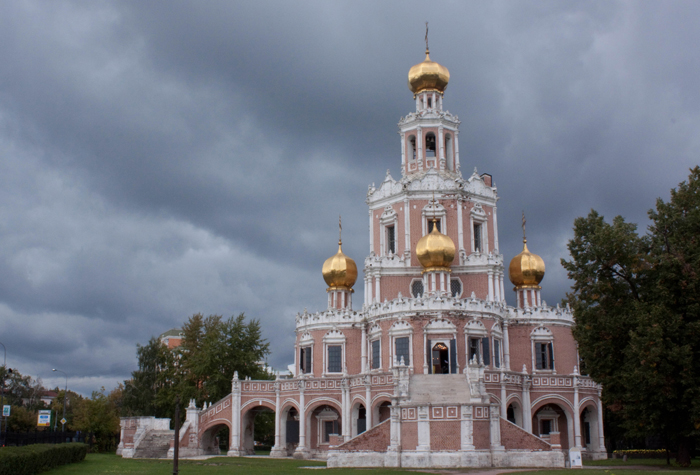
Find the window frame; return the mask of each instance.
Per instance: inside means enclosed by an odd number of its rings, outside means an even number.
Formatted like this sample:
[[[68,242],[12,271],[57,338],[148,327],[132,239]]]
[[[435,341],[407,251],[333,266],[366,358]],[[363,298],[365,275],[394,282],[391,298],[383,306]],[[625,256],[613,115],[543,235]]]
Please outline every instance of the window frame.
[[[347,364],[346,341],[345,335],[340,330],[330,330],[323,338],[323,375],[333,375],[333,376],[345,373]],[[328,348],[334,346],[341,346],[340,355],[340,363],[341,367],[339,372],[329,371],[329,353]]]
[[[554,335],[548,328],[541,326],[534,329],[531,333],[531,366],[533,373],[549,373],[556,374],[556,360],[554,352]],[[539,367],[538,360],[544,349],[543,367]]]

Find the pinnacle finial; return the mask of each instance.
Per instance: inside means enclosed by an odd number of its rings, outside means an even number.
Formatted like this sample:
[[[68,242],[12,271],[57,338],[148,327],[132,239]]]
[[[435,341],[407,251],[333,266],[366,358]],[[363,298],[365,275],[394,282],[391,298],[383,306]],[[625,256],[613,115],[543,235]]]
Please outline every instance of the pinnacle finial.
[[[339,216],[339,245],[343,244],[342,243],[342,218],[340,214]]]
[[[425,40],[426,46],[426,54],[429,54],[428,37],[428,23],[427,21],[425,22],[426,28]]]
[[[527,242],[526,237],[526,220],[524,210],[522,213],[522,220],[523,238],[523,242],[525,243]]]

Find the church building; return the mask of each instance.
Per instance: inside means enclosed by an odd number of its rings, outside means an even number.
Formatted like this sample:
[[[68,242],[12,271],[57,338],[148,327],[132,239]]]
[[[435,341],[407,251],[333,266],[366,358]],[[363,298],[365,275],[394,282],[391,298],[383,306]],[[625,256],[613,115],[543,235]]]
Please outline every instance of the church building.
[[[329,305],[322,311],[296,315],[295,361],[289,377],[278,376],[275,381],[233,380],[230,396],[199,409],[191,403],[180,436],[180,456],[219,453],[215,435],[222,426],[230,428],[229,456],[252,454],[254,416],[261,411],[275,412],[275,441],[271,456],[327,459],[328,466],[445,467],[564,467],[571,453],[594,459],[606,458],[599,385],[579,371],[577,345],[572,336],[573,315],[568,308],[546,306],[539,293],[546,268],[542,259],[530,251],[524,238],[522,252],[510,260],[507,276],[516,294],[516,307],[506,305],[506,268],[499,246],[497,190],[490,175],[474,172],[464,177],[460,159],[458,118],[446,110],[444,99],[450,76],[447,68],[431,60],[427,48],[425,60],[409,69],[408,85],[416,107],[398,122],[401,176],[396,180],[388,172],[379,186],[370,186],[367,193],[369,253],[364,262],[364,303],[352,302],[358,276],[356,261],[344,254],[340,240],[337,252],[322,265]],[[139,423],[122,420],[123,454],[132,453]]]

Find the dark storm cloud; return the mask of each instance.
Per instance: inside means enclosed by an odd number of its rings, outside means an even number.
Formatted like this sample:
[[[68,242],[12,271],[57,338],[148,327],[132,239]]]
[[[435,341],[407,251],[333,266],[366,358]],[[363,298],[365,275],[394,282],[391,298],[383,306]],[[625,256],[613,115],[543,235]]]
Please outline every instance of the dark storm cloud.
[[[275,350],[269,361],[278,369],[290,362],[295,312],[325,308],[325,295],[319,267],[335,250],[338,214],[343,214],[344,250],[361,264],[367,252],[366,185],[382,181],[387,168],[398,179],[401,155],[395,122],[415,107],[406,85],[406,70],[423,58],[423,21],[430,21],[431,56],[452,72],[444,104],[461,119],[460,156],[465,176],[475,168],[493,174],[501,199],[498,210],[501,250],[507,262],[521,250],[520,212],[527,212],[529,248],[543,256],[548,267],[542,297],[556,305],[569,287],[558,260],[565,255],[573,219],[594,207],[610,218],[618,213],[646,228],[646,210],[687,175],[699,152],[700,95],[696,87],[700,61],[693,47],[700,38],[694,23],[700,6],[692,2],[439,2],[433,6],[418,2],[55,2],[25,1],[0,5],[0,227],[0,331],[12,366],[57,385],[49,369],[55,365],[71,373],[71,384],[85,392],[123,380],[134,367],[135,344],[181,323],[194,312],[230,315],[242,311],[262,321]],[[360,283],[355,303],[363,301]]]

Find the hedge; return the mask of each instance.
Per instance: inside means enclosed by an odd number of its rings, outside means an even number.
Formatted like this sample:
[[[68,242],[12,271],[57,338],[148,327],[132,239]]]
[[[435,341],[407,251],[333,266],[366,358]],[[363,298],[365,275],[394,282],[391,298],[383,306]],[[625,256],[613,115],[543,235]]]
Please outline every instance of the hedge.
[[[617,450],[613,451],[613,458],[623,458],[626,454],[630,458],[638,459],[647,458],[666,458],[666,449],[629,449],[627,450]],[[675,453],[669,454],[673,457],[675,457]]]
[[[85,459],[88,449],[88,445],[81,443],[65,443],[61,444],[38,444],[21,447],[0,447],[0,475],[32,475],[55,468],[62,465],[79,462]]]

